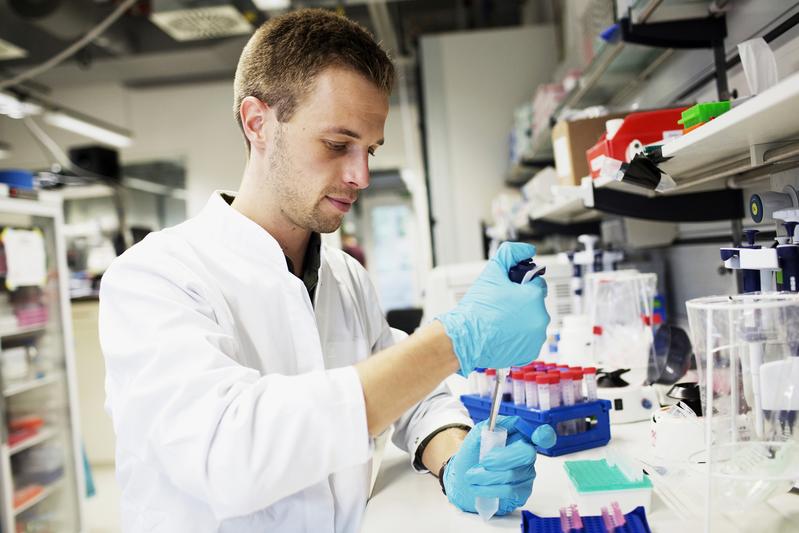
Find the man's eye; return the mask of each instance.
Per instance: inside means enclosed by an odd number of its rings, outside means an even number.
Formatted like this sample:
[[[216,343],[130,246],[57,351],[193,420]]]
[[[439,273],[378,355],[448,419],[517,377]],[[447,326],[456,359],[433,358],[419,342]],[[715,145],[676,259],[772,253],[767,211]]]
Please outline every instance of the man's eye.
[[[332,150],[337,152],[341,152],[346,150],[347,149],[347,145],[343,143],[326,142],[327,147]]]
[[[370,156],[374,156],[376,150],[374,148],[370,148],[368,151]]]

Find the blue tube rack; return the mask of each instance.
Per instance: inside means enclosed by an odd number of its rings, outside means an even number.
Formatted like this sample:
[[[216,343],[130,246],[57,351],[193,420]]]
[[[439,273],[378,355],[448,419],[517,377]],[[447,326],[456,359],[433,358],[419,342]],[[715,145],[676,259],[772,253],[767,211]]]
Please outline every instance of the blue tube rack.
[[[540,517],[528,511],[522,511],[522,523],[521,527],[522,533],[562,533],[560,517]],[[614,528],[613,533],[651,533],[644,508],[639,506],[625,515],[625,524]],[[577,533],[609,533],[604,524],[601,516],[582,516],[583,530],[571,530]]]
[[[611,439],[609,413],[611,406],[610,401],[600,399],[592,401],[581,402],[571,406],[563,406],[544,411],[531,409],[507,402],[502,402],[499,411],[501,415],[519,416],[521,420],[516,428],[530,436],[539,425],[548,424],[556,429],[563,422],[576,419],[591,420],[591,425],[587,430],[573,435],[558,435],[556,445],[547,449],[539,449],[540,453],[549,456],[559,456],[587,449],[605,446]],[[488,419],[491,400],[477,395],[462,395],[461,401],[468,411],[471,418],[476,422]]]

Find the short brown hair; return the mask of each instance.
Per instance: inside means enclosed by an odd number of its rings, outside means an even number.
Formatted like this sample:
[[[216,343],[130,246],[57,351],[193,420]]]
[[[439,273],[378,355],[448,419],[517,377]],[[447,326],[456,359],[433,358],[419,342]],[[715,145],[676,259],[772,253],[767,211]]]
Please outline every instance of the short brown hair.
[[[393,86],[395,73],[393,64],[385,51],[363,27],[343,16],[321,9],[301,9],[269,20],[257,29],[246,45],[239,59],[234,82],[234,113],[237,123],[242,127],[239,111],[242,100],[248,96],[253,96],[275,108],[278,120],[284,122],[290,120],[299,102],[309,91],[317,75],[326,68],[336,66],[350,68],[363,75],[388,94]]]

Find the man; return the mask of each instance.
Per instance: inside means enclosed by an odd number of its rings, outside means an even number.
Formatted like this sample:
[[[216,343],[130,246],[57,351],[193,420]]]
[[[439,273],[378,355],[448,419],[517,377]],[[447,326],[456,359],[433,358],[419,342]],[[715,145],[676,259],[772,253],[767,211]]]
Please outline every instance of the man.
[[[474,513],[475,496],[498,497],[502,514],[522,505],[531,492],[535,452],[531,442],[513,429],[513,417],[500,421],[509,431],[509,445],[478,465],[479,434],[458,402],[441,383],[453,371],[467,375],[476,366],[505,367],[530,361],[540,348],[549,318],[544,307],[545,285],[541,282],[520,286],[506,279],[509,267],[534,253],[531,245],[504,246],[457,308],[404,340],[387,326],[364,268],[342,251],[320,246],[319,233],[335,231],[357,196],[369,184],[368,159],[383,143],[383,131],[394,72],[389,58],[363,29],[344,18],[319,10],[304,10],[273,19],[255,33],[242,53],[235,79],[235,113],[246,140],[248,161],[236,196],[214,193],[202,213],[178,226],[152,234],[118,258],[105,275],[101,287],[100,335],[107,366],[107,406],[117,434],[117,472],[122,491],[122,521],[126,531],[190,532],[357,531],[368,495],[373,439],[394,424],[394,443],[408,451],[415,469],[443,475],[442,486],[452,503]]]

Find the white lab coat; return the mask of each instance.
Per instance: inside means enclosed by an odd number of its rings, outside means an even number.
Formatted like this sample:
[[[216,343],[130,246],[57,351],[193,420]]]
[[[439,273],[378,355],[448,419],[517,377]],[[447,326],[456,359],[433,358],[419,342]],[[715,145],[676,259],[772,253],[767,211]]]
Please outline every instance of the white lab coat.
[[[379,307],[376,292],[363,267],[341,251],[323,246],[314,307],[301,280],[289,272],[280,245],[262,228],[230,207],[217,192],[199,215],[175,227],[152,234],[118,258],[103,277],[100,295],[100,339],[106,362],[106,405],[116,432],[117,478],[122,490],[121,521],[125,532],[357,532],[368,496],[373,442],[368,436],[362,388],[353,364],[392,344],[392,334]],[[460,403],[442,385],[395,423],[394,442],[413,456],[420,441],[439,427],[451,423],[471,423]]]

